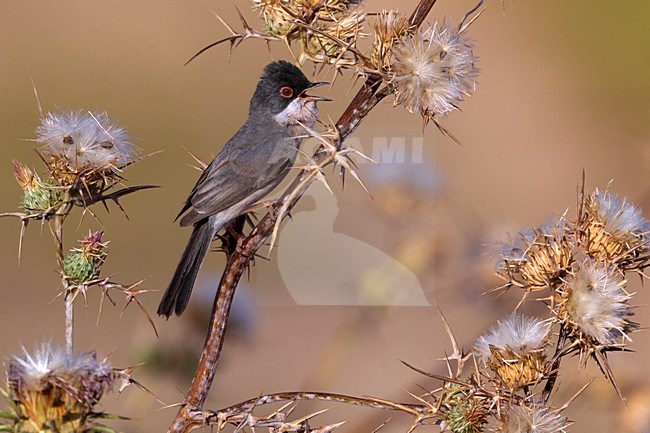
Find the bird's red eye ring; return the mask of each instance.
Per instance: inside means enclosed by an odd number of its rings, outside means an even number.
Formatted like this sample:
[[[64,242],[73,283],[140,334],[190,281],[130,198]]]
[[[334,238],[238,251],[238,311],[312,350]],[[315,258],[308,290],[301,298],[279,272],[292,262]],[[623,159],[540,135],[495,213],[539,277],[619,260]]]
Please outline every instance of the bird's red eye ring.
[[[287,99],[292,97],[294,92],[293,93],[293,89],[290,87],[285,86],[280,89],[280,93],[282,97]]]

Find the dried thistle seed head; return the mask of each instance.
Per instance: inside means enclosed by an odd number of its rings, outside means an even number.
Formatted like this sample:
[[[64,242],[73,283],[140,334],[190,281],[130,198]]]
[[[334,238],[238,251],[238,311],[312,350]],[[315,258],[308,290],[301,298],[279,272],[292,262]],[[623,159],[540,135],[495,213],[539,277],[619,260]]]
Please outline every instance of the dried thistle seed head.
[[[396,105],[403,105],[410,113],[419,113],[427,120],[443,116],[456,109],[465,96],[471,96],[475,88],[478,71],[475,65],[477,59],[473,54],[473,45],[460,29],[451,26],[450,22],[436,23],[428,28],[420,29],[412,35],[405,38],[392,49],[393,59],[390,65],[390,83],[395,87]]]
[[[374,41],[370,55],[370,61],[373,67],[380,71],[387,71],[392,61],[392,50],[393,46],[406,36],[411,27],[407,16],[400,12],[395,10],[384,10],[375,17],[371,24],[374,35]]]
[[[530,406],[526,405],[510,406],[507,412],[503,413],[499,423],[498,433],[564,433],[569,424],[567,418],[561,415],[560,412],[550,407],[539,404],[534,404]]]
[[[31,213],[42,213],[55,207],[61,202],[61,195],[56,183],[52,180],[41,180],[37,173],[34,172],[24,165],[17,161],[13,161],[14,171],[15,176],[19,184],[23,190],[23,196],[22,205],[26,212]]]
[[[253,0],[253,10],[259,10],[265,22],[265,32],[272,36],[282,38],[295,39],[298,33],[305,29],[298,24],[313,25],[320,21],[338,21],[353,13],[351,7],[355,2],[343,0]]]
[[[430,40],[439,52],[440,59],[447,62],[445,65],[445,71],[448,78],[456,83],[461,94],[469,96],[475,89],[476,82],[475,79],[479,71],[475,66],[477,58],[473,54],[473,44],[469,39],[461,36],[462,31],[451,27],[447,24],[441,23],[423,29],[423,39]]]
[[[299,39],[302,49],[298,59],[300,63],[309,60],[318,63],[334,64],[338,67],[351,66],[357,63],[356,57],[351,54],[346,56],[349,49],[355,47],[357,40],[363,36],[361,32],[365,14],[353,7],[358,1],[342,0],[253,0],[253,9],[259,10],[265,22],[265,32],[272,36],[290,41]]]
[[[283,0],[253,0],[253,9],[259,10],[265,22],[265,32],[272,36],[278,37],[282,37],[286,36],[296,28],[295,20],[299,13],[298,6],[295,1]]]
[[[632,313],[628,300],[632,297],[625,289],[626,282],[618,269],[609,267],[601,262],[586,259],[578,265],[557,294],[555,311],[560,321],[566,323],[572,337],[582,344],[588,346],[596,345],[605,347],[614,345],[623,344],[625,340],[629,340],[628,333],[639,326],[630,320]]]
[[[42,152],[50,159],[49,163],[53,176],[63,184],[69,184],[80,172],[92,172],[100,176],[109,174],[124,167],[133,161],[138,151],[137,147],[131,143],[130,138],[124,129],[111,122],[106,113],[94,113],[77,111],[64,113],[50,113],[42,119],[42,123],[37,129],[37,137],[36,141],[42,144]]]
[[[625,198],[621,199],[616,195],[596,189],[592,194],[585,198],[584,212],[580,229],[581,238],[586,247],[588,254],[596,259],[606,261],[613,261],[619,263],[624,267],[627,263],[650,249],[650,222],[644,218],[640,210],[631,203],[627,203]]]
[[[10,357],[7,374],[7,378],[11,397],[15,401],[21,417],[19,431],[30,432],[45,432],[49,431],[65,433],[89,431],[89,421],[93,416],[93,408],[99,401],[105,392],[111,388],[116,378],[115,372],[105,360],[98,360],[94,352],[69,355],[61,348],[54,347],[49,342],[38,346],[32,354],[23,348],[23,354]]]
[[[339,0],[296,0],[292,3],[296,5],[293,7],[299,11],[298,15],[303,21],[308,23],[313,21],[314,18],[319,20],[330,21],[340,19],[347,15],[354,13],[354,6],[358,5],[361,1]]]
[[[514,236],[509,243],[502,244],[494,251],[497,258],[497,275],[512,285],[522,288],[527,291],[533,291],[549,289],[554,290],[561,282],[561,278],[565,275],[573,261],[572,243],[568,237],[568,228],[565,220],[561,218],[553,220],[541,227],[521,231]]]
[[[72,249],[64,259],[63,270],[66,278],[73,284],[81,284],[95,280],[99,277],[102,266],[106,258],[107,254],[105,250],[108,243],[102,243],[101,240],[104,232],[102,230],[95,233],[91,233],[88,237],[80,241],[81,248]]]
[[[443,386],[440,402],[440,413],[444,418],[442,422],[443,430],[447,429],[454,433],[477,433],[483,430],[483,426],[487,423],[487,419],[489,414],[489,409],[485,400],[478,397],[465,386],[457,383],[448,383]]]
[[[547,341],[551,326],[550,322],[517,314],[512,314],[495,325],[484,335],[477,340],[475,347],[480,360],[496,373],[507,386],[512,389],[520,388],[536,383],[547,373],[549,368],[546,351]]]
[[[361,29],[366,15],[360,12],[353,11],[348,14],[341,17],[329,21],[319,20],[312,25],[318,30],[317,32],[310,29],[305,29],[302,31],[301,42],[302,52],[298,61],[303,62],[306,58],[317,63],[332,63],[341,66],[348,65],[352,65],[356,62],[349,56],[343,56],[345,50],[349,47],[354,47],[356,43],[362,36]]]

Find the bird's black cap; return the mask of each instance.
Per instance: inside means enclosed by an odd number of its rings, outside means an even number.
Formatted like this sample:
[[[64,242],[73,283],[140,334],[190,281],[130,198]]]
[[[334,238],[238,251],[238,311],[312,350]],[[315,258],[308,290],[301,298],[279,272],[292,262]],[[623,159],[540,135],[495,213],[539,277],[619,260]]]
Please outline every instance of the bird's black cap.
[[[296,65],[283,60],[268,64],[264,69],[261,80],[279,83],[283,83],[288,85],[291,87],[304,90],[311,86],[311,82]]]
[[[274,114],[281,112],[293,100],[300,95],[306,90],[313,87],[313,83],[306,77],[300,69],[291,63],[283,60],[271,63],[266,66],[261,77],[251,101],[249,113],[262,109],[269,110]],[[284,95],[280,92],[286,87],[291,88],[290,97],[288,91]]]

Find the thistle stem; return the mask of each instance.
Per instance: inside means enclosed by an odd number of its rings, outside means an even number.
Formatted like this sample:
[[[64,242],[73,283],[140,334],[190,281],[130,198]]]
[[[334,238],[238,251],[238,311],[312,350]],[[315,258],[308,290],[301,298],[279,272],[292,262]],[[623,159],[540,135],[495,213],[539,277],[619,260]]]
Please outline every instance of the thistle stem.
[[[71,208],[71,204],[67,204],[59,209],[52,217],[53,225],[51,228],[55,244],[55,252],[58,266],[62,276],[65,276],[63,271],[64,261],[63,232],[65,219]],[[62,283],[64,296],[65,312],[65,331],[66,351],[68,355],[72,355],[74,346],[73,336],[74,332],[74,304],[73,306],[74,295],[66,279],[62,277]]]
[[[68,355],[72,355],[74,347],[73,346],[74,320],[74,311],[73,294],[70,290],[66,289],[64,297],[65,307],[65,329],[66,351]]]
[[[555,352],[554,356],[554,360],[551,367],[551,373],[546,383],[542,394],[542,398],[545,403],[547,402],[552,392],[556,382],[562,358],[561,353],[564,349],[564,347],[566,340],[566,329],[563,323],[562,325],[561,323]]]

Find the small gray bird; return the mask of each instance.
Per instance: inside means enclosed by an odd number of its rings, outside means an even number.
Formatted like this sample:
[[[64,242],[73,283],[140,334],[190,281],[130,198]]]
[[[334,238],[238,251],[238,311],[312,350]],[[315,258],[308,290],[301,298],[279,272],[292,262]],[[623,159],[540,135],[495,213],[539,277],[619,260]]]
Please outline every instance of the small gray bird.
[[[227,143],[202,174],[187,199],[177,218],[187,211],[180,221],[181,226],[195,226],[171,281],[159,305],[157,313],[168,318],[174,313],[180,316],[187,306],[196,277],[212,241],[219,230],[231,220],[245,213],[247,209],[271,191],[283,180],[296,159],[297,149],[301,142],[300,136],[307,132],[300,124],[313,127],[318,115],[316,103],[330,99],[308,95],[307,90],[326,83],[312,82],[294,65],[284,60],[267,65],[251,99],[248,118],[245,123]]]

